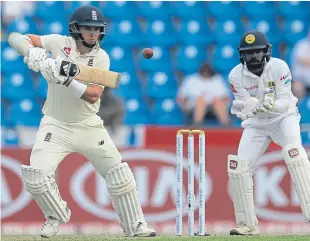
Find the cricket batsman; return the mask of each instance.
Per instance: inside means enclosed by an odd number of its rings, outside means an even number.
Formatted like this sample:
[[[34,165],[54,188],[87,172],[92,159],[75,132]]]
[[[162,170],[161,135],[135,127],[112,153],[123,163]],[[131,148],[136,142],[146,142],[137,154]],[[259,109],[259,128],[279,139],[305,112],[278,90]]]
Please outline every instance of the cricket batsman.
[[[69,222],[71,214],[66,202],[62,199],[55,181],[55,171],[63,159],[72,152],[77,152],[85,156],[92,164],[96,170],[106,181],[107,188],[111,197],[113,206],[119,217],[121,226],[126,236],[151,237],[156,235],[155,230],[148,228],[138,197],[135,179],[131,170],[126,162],[121,162],[122,158],[106,130],[100,117],[96,114],[99,110],[100,99],[104,86],[85,84],[74,79],[60,76],[55,59],[59,58],[79,64],[104,68],[108,70],[110,66],[110,59],[106,52],[100,48],[100,43],[104,37],[106,24],[102,14],[98,8],[90,6],[84,6],[77,9],[72,15],[69,26],[70,36],[63,36],[55,34],[40,36],[31,34],[21,35],[9,40],[19,53],[25,56],[24,62],[28,63],[28,67],[36,72],[40,71],[48,83],[48,94],[43,110],[44,115],[41,121],[34,146],[31,153],[29,166],[21,165],[22,178],[26,189],[32,196],[47,219],[40,232],[42,237],[51,237],[57,234],[60,224]]]
[[[231,235],[254,235],[259,233],[258,226],[258,221],[255,212],[253,194],[253,182],[252,178],[258,160],[266,150],[272,140],[282,148],[282,154],[293,182],[297,194],[300,202],[302,212],[306,220],[310,222],[310,163],[305,150],[302,145],[299,122],[300,122],[300,116],[296,107],[297,99],[292,93],[291,88],[292,77],[288,65],[280,59],[271,57],[271,46],[266,37],[262,32],[253,30],[245,33],[240,42],[239,51],[241,64],[233,68],[229,75],[229,83],[235,99],[232,106],[231,112],[243,120],[241,125],[244,128],[241,139],[239,144],[237,156],[233,155],[228,155],[228,171],[230,190],[232,197],[237,227],[229,231]]]

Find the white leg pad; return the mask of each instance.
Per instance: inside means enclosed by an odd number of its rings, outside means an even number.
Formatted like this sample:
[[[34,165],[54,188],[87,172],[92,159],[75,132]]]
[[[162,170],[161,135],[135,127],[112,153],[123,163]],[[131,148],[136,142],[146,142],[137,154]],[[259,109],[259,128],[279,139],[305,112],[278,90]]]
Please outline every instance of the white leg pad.
[[[253,191],[253,181],[248,165],[245,161],[239,160],[237,156],[233,155],[228,155],[228,164],[227,168],[228,172],[230,190],[233,201],[235,215],[237,226],[245,225],[251,229],[257,225],[258,221],[255,212],[254,200]]]
[[[46,218],[50,216],[55,218],[64,223],[67,223],[70,219],[71,213],[67,206],[67,202],[63,201],[58,190],[58,188],[54,178],[50,178],[41,170],[33,166],[21,165],[21,172],[25,188],[32,196],[44,214]]]
[[[292,180],[298,197],[301,205],[301,209],[306,219],[310,222],[310,162],[308,158],[307,154],[304,148],[300,145],[295,145],[289,144],[282,149],[282,153],[285,161]]]
[[[136,189],[136,183],[132,172],[127,163],[121,163],[121,164],[113,168],[107,172],[106,178],[106,182],[107,188],[111,196],[113,206],[118,215],[120,219],[120,224],[122,228],[127,236],[133,236],[136,234],[139,223],[146,225],[143,212],[138,197],[138,193]]]

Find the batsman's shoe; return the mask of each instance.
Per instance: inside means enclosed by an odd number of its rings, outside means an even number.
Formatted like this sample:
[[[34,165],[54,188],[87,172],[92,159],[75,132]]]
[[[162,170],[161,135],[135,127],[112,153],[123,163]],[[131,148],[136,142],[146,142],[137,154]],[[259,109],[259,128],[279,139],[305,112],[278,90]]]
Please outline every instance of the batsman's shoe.
[[[141,223],[141,221],[138,225],[138,226],[134,235],[134,237],[155,237],[156,235],[156,231],[150,228],[148,228],[146,223]]]
[[[237,227],[235,228],[230,230],[230,235],[258,235],[259,233],[259,231],[257,227],[256,226],[253,228],[252,229],[245,225],[241,225],[243,226]]]
[[[40,233],[41,237],[45,238],[49,238],[57,234],[58,233],[61,222],[59,220],[52,217],[48,217],[46,221],[42,227]]]

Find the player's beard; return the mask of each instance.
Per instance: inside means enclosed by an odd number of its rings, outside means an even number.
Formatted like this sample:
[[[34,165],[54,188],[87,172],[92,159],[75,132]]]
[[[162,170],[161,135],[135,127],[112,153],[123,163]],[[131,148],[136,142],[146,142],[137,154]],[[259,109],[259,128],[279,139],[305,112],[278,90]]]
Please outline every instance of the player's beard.
[[[254,57],[255,58],[253,58],[246,62],[247,69],[254,74],[260,74],[262,71],[264,67],[265,63],[262,61],[261,61]]]

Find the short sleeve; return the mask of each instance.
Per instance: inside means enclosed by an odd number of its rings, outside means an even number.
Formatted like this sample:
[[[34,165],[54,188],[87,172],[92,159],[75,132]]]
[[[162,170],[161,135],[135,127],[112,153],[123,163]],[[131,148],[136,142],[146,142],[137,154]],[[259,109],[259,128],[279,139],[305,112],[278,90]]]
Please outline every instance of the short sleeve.
[[[111,69],[110,68],[110,59],[108,54],[103,50],[102,49],[99,53],[99,54],[96,58],[96,60],[94,66],[95,67],[101,67],[107,70]]]
[[[276,82],[276,86],[288,85],[289,86],[291,85],[292,77],[291,72],[287,64],[287,63],[282,60],[278,59],[276,65],[277,67],[275,73]]]
[[[52,52],[55,47],[56,46],[57,46],[60,41],[63,37],[63,36],[56,34],[52,34],[50,35],[46,35],[40,36],[40,39],[42,47],[49,52]]]
[[[235,68],[230,72],[229,77],[229,82],[230,88],[236,100],[246,100],[251,97],[250,93],[241,85],[241,72]]]

